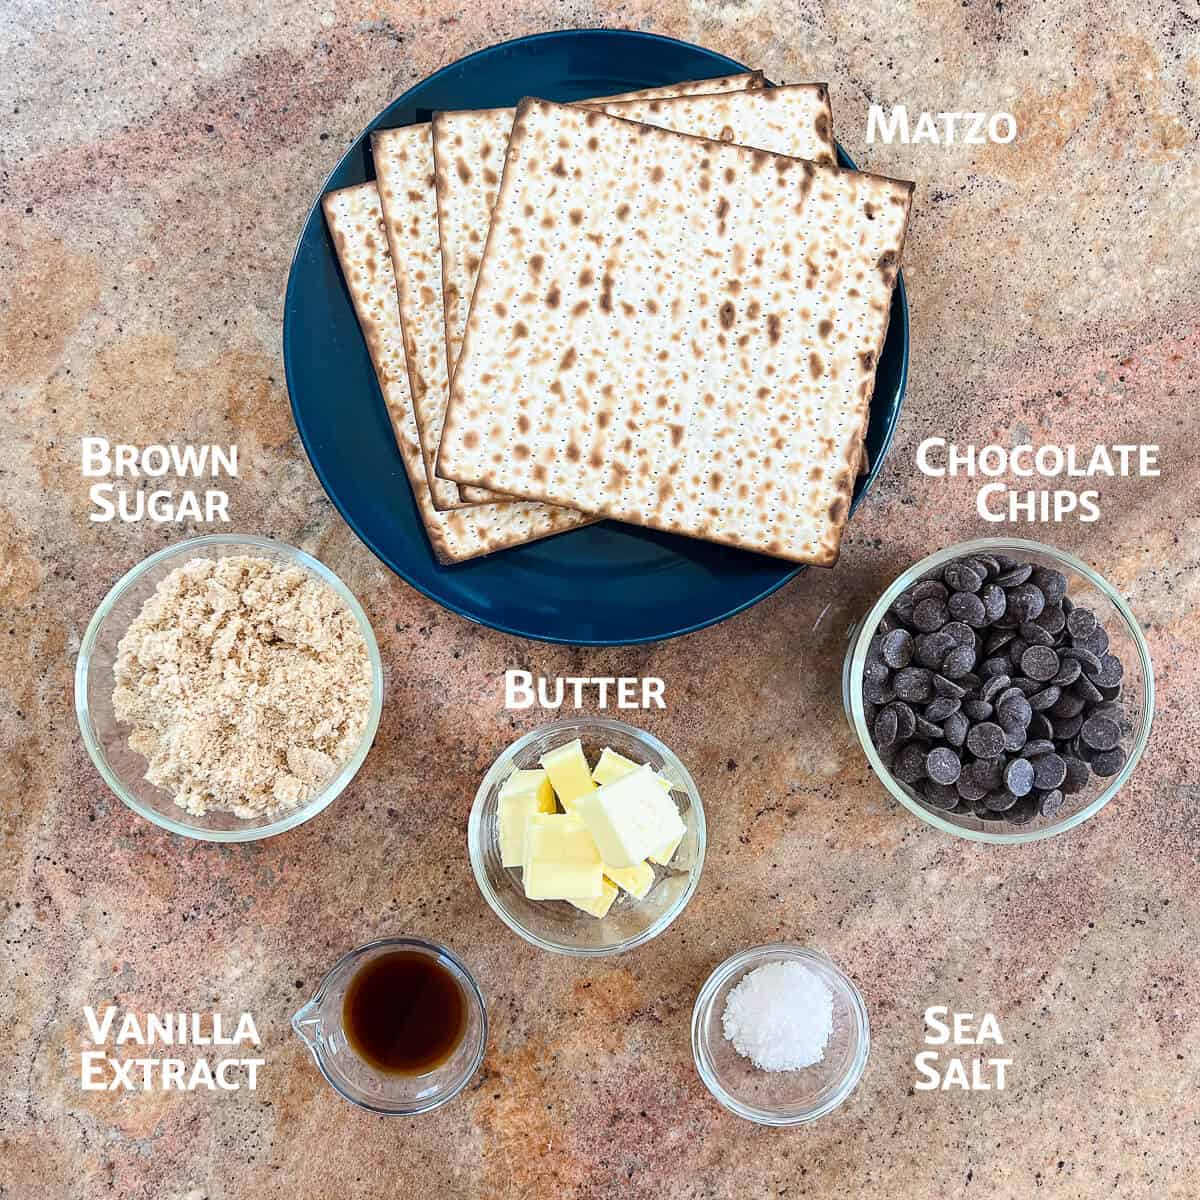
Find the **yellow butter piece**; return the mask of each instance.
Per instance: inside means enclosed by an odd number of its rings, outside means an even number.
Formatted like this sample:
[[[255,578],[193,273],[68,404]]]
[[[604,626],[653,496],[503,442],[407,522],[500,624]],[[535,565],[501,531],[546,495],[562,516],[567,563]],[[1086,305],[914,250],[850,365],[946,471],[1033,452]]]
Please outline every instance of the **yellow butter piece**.
[[[602,918],[606,916],[618,894],[618,888],[605,878],[602,882],[602,891],[600,897],[588,898],[568,898],[568,902],[597,918]]]
[[[545,769],[560,803],[566,812],[572,812],[579,797],[595,790],[597,785],[592,779],[580,740],[576,739],[554,749],[541,757],[540,762]]]
[[[534,813],[527,816],[524,839],[523,884],[528,899],[584,899],[601,897],[603,892],[603,874],[601,858],[594,842],[580,818],[572,814]]]
[[[498,798],[499,842],[503,867],[519,867],[523,865],[526,818],[534,812],[552,813],[556,811],[553,788],[544,769],[523,770],[517,769],[502,784]]]
[[[668,866],[679,846],[682,840],[683,834],[681,833],[666,844],[659,850],[648,856],[651,861],[663,866]]]
[[[618,868],[604,864],[603,871],[605,877],[637,898],[643,898],[649,891],[655,880],[654,871],[645,861],[632,867]]]
[[[619,779],[577,798],[576,809],[605,863],[616,868],[634,867],[684,834],[685,828],[673,801],[656,783],[654,770],[646,763]]]
[[[615,751],[610,747],[604,747],[591,777],[595,783],[602,786],[611,783],[637,769],[640,764]],[[670,782],[656,772],[655,777],[664,792],[668,793],[672,790]]]

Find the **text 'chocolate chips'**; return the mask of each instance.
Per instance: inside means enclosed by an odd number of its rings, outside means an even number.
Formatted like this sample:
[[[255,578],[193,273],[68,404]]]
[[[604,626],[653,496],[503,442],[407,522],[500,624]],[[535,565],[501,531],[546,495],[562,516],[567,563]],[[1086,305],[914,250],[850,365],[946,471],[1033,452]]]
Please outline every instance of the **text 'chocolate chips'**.
[[[918,800],[942,812],[1019,825],[1060,815],[1071,797],[1085,791],[1092,776],[1103,780],[1118,774],[1128,759],[1122,741],[1130,726],[1120,699],[1124,670],[1120,659],[1109,652],[1109,636],[1091,609],[1073,604],[1064,572],[997,553],[955,559],[934,570],[896,599],[869,645],[862,694],[874,744],[888,769]]]

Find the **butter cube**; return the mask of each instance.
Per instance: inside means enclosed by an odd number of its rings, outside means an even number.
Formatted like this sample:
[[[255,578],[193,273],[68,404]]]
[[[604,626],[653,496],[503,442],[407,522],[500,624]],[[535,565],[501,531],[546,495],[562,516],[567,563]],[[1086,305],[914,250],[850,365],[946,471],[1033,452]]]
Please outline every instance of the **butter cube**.
[[[682,840],[682,833],[667,843],[659,850],[648,856],[651,861],[663,866],[668,866]]]
[[[595,898],[568,898],[568,902],[597,918],[602,918],[606,916],[618,894],[618,888],[605,878],[602,882],[602,892],[600,896]]]
[[[612,782],[637,769],[639,764],[608,747],[604,747],[591,777],[595,783],[602,786]],[[656,772],[654,777],[665,793],[670,793],[671,783]]]
[[[601,859],[594,842],[580,818],[571,814],[532,813],[526,818],[523,872],[524,891],[528,899],[599,899],[603,893],[603,875]]]
[[[603,871],[605,877],[639,899],[645,896],[653,885],[655,878],[653,869],[644,861],[635,866],[626,868],[617,868],[604,864]]]
[[[654,770],[647,764],[611,783],[578,798],[576,808],[605,863],[616,868],[634,867],[684,833],[685,828],[674,803],[656,783]]]
[[[580,740],[576,739],[543,755],[540,760],[548,775],[559,801],[566,812],[573,812],[579,797],[596,789],[597,785],[592,779]]]
[[[541,769],[528,770],[514,770],[501,787],[498,799],[499,841],[503,867],[519,867],[523,865],[526,818],[534,812],[552,813],[556,811],[553,789],[545,771]]]

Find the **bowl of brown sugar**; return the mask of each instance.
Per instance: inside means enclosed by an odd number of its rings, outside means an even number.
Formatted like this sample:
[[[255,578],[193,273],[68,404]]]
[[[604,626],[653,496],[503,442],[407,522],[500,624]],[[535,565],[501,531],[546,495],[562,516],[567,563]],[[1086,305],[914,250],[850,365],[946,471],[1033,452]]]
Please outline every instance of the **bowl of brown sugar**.
[[[225,842],[256,840],[293,828],[325,809],[349,783],[365,759],[378,726],[383,694],[382,667],[371,625],[355,597],[335,574],[313,557],[286,544],[247,535],[213,535],[189,540],[155,553],[120,579],[103,600],[83,637],[75,674],[76,709],[84,744],[109,788],[131,809],[164,828],[191,838]]]

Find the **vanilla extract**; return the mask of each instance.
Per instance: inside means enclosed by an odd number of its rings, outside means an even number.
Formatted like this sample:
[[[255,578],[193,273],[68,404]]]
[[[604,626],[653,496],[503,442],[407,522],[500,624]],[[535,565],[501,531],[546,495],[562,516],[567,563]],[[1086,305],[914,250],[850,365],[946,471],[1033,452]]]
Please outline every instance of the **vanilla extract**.
[[[388,1074],[422,1075],[433,1071],[450,1059],[462,1040],[466,1029],[466,1002],[456,977],[431,955],[401,949],[372,959],[359,969],[347,988],[342,1007],[342,1027],[351,1049],[372,1068]]]

